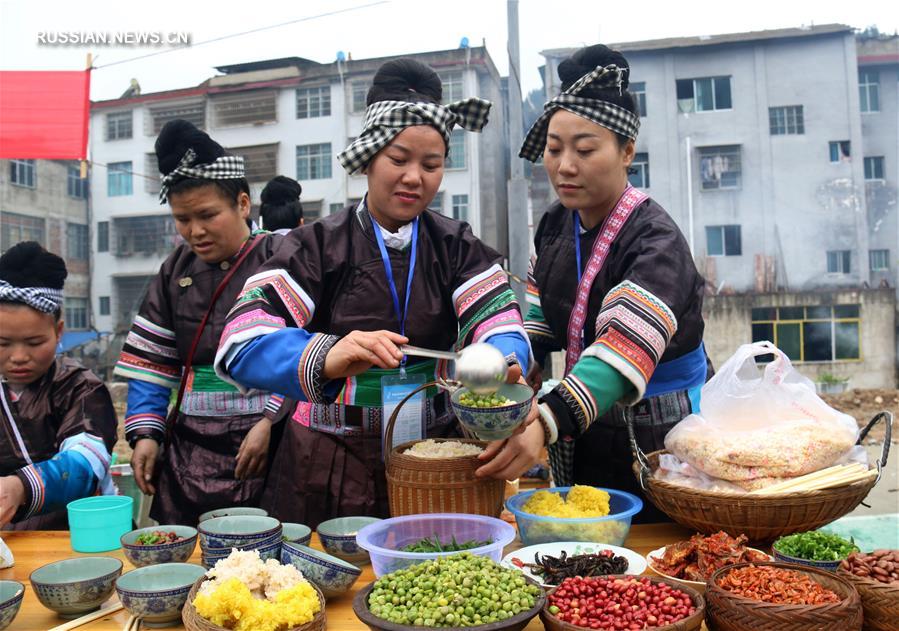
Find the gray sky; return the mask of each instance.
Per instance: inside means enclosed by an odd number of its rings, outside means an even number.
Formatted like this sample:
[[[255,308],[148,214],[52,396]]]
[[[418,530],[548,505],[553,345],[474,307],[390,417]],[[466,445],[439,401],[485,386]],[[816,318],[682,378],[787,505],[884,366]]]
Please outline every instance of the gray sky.
[[[331,2],[252,0],[248,2],[192,2],[185,0],[50,2],[0,0],[0,70],[76,70],[84,67],[87,52],[94,52],[97,69],[92,76],[92,99],[117,98],[135,76],[145,93],[192,86],[214,74],[213,66],[287,56],[298,56],[331,63],[340,49],[358,59],[457,47],[465,35],[474,47],[484,41],[502,75],[508,73],[506,0],[454,0],[440,3],[429,0],[394,0],[344,13],[312,19],[248,35],[104,68],[106,64],[170,48],[166,47],[52,46],[38,44],[38,32],[188,32],[194,43],[267,26],[373,3],[379,0],[335,0]],[[899,29],[899,13],[883,0],[820,0],[815,3],[756,0],[752,2],[643,0],[612,2],[569,0],[521,0],[519,9],[523,90],[541,86],[537,68],[542,62],[539,51],[551,48],[679,36],[726,33],[838,22],[861,28],[872,25],[889,34]]]

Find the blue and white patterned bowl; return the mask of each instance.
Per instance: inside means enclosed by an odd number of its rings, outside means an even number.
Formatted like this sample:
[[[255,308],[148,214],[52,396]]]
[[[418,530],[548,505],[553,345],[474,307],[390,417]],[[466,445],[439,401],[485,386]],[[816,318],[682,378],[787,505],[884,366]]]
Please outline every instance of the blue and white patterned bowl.
[[[203,522],[198,525],[200,544],[204,549],[225,548],[266,545],[271,538],[280,540],[282,531],[281,523],[276,519],[266,516],[244,515],[242,516],[229,516],[212,518]]]
[[[262,539],[255,539],[223,547],[210,547],[201,534],[199,538],[201,552],[212,556],[223,555],[227,556],[233,548],[244,550],[257,549],[270,546],[283,540],[282,531],[276,531],[275,533]]]
[[[842,560],[830,561],[819,561],[804,559],[792,556],[779,552],[777,548],[772,546],[772,551],[774,556],[774,560],[786,563],[796,564],[831,572],[836,572]]]
[[[282,542],[280,539],[261,548],[241,548],[245,550],[258,550],[260,557],[263,561],[270,559],[280,560],[281,556],[281,550]],[[215,565],[219,561],[228,557],[231,553],[233,549],[210,552],[203,552],[201,556],[201,561],[204,567],[208,569]]]
[[[503,384],[497,389],[497,394],[515,402],[501,407],[480,408],[467,406],[460,403],[460,398],[468,392],[468,388],[460,388],[454,391],[451,397],[451,405],[456,416],[461,423],[481,440],[500,440],[510,437],[526,418],[530,410],[535,394],[529,386],[517,384]]]
[[[356,581],[362,572],[360,568],[338,558],[311,548],[307,546],[286,542],[282,545],[281,564],[292,564],[301,572],[303,576],[318,587],[326,598],[337,596],[346,592]]]
[[[282,523],[282,540],[304,545],[308,545],[311,540],[311,528],[310,528],[304,524],[286,523]]]
[[[205,572],[201,566],[185,563],[165,563],[136,569],[121,576],[115,581],[115,589],[125,609],[132,615],[142,617],[141,624],[151,627],[170,626],[180,622],[182,609],[193,585]]]
[[[254,507],[244,507],[238,506],[213,510],[205,512],[199,516],[198,522],[203,522],[213,518],[227,516],[251,515],[258,516],[268,516],[268,512],[263,509]]]
[[[320,523],[316,529],[323,548],[330,554],[354,564],[365,564],[370,562],[368,551],[358,545],[356,538],[358,531],[369,524],[381,521],[378,517],[351,516],[332,519]]]
[[[24,596],[24,587],[22,583],[12,580],[0,580],[0,630],[6,629],[12,623],[18,612]]]
[[[165,563],[183,563],[189,559],[195,548],[198,537],[197,529],[188,526],[174,525],[163,525],[134,530],[122,536],[120,541],[126,558],[136,567]],[[184,539],[182,541],[153,545],[142,545],[135,543],[140,535],[154,531],[173,532]]]
[[[54,611],[62,618],[74,618],[96,609],[112,595],[115,579],[121,575],[123,564],[120,560],[110,557],[90,556],[67,559],[51,563],[38,568],[32,572],[29,579],[39,601],[46,607]]]

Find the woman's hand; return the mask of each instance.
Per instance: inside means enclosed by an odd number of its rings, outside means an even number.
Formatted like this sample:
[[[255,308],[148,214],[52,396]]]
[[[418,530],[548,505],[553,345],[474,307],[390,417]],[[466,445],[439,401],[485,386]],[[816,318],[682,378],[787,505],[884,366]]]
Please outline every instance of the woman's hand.
[[[242,442],[236,458],[235,478],[242,480],[262,476],[265,471],[270,441],[271,429],[271,421],[263,416],[249,431]]]
[[[478,456],[481,461],[490,461],[477,469],[476,475],[480,477],[490,477],[507,480],[517,479],[539,461],[544,446],[545,440],[542,424],[531,422],[523,432],[514,435],[503,441],[494,441],[490,443],[485,451]],[[536,405],[531,412],[535,413]]]
[[[144,494],[151,495],[155,495],[155,486],[152,481],[155,467],[159,454],[160,447],[156,440],[148,437],[137,440],[135,444],[132,455],[131,462],[134,478],[139,488]]]
[[[18,476],[14,475],[0,477],[0,527],[6,526],[10,522],[25,500],[25,491],[23,483]]]
[[[543,370],[541,365],[535,361],[531,363],[526,378],[527,385],[529,385],[535,392],[539,391],[543,383]]]
[[[373,366],[389,369],[398,368],[403,355],[397,346],[408,343],[408,338],[393,332],[385,330],[369,332],[356,330],[343,337],[329,350],[324,362],[324,376],[328,379],[344,378],[361,374]]]

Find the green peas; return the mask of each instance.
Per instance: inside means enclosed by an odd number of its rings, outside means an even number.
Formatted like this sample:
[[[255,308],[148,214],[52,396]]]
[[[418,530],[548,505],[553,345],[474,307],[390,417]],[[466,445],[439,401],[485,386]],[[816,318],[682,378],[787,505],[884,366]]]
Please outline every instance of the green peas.
[[[412,566],[383,577],[376,582],[368,599],[370,611],[376,616],[399,624],[438,627],[475,626],[503,620],[534,607],[540,589],[527,583],[514,571],[502,567],[487,558],[461,553]]]
[[[515,402],[495,392],[485,395],[479,395],[472,392],[466,392],[460,395],[459,401],[463,406],[479,408],[493,408],[507,406]]]

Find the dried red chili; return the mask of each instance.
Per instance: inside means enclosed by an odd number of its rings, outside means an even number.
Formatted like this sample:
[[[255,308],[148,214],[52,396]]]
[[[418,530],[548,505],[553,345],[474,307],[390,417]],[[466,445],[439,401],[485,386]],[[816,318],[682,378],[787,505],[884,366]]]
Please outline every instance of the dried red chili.
[[[741,596],[775,604],[788,604],[815,605],[840,602],[841,598],[834,592],[824,587],[810,578],[806,573],[767,566],[758,567],[750,565],[732,570],[723,576],[718,583],[721,588]]]

